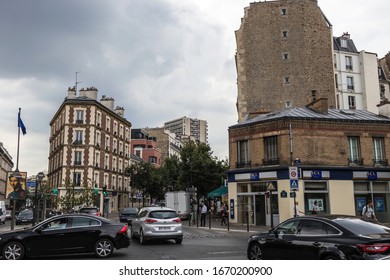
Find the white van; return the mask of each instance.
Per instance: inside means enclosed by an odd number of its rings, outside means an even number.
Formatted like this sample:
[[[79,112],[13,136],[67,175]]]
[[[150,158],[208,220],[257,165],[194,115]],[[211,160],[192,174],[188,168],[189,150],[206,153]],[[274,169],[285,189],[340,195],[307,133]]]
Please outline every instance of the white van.
[[[0,201],[0,223],[5,224],[6,216],[6,208],[5,203],[4,201]]]

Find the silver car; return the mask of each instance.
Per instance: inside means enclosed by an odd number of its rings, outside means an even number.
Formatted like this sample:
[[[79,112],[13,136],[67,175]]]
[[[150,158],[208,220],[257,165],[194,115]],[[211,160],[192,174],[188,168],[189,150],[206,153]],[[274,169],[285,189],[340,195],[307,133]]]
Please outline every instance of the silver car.
[[[145,207],[140,210],[136,218],[132,221],[131,238],[139,238],[141,244],[145,244],[145,240],[160,239],[174,239],[177,244],[181,244],[183,237],[182,226],[182,222],[175,210],[165,207]]]

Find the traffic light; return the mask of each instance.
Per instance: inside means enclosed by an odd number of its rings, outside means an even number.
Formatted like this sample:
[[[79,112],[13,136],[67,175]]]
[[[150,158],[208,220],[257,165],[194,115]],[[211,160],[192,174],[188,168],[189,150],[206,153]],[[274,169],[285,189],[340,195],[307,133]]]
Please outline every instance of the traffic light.
[[[105,185],[103,188],[103,196],[107,196],[107,188]]]
[[[53,190],[53,194],[56,195],[58,195],[58,188],[54,188]]]
[[[98,195],[99,190],[96,186],[94,189],[95,190],[93,190],[95,195]]]

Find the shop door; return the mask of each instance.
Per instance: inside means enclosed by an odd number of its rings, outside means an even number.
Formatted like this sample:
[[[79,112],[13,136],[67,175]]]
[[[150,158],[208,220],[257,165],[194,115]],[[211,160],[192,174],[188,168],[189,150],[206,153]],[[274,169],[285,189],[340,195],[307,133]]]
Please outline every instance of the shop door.
[[[265,195],[255,195],[255,222],[256,226],[266,225],[266,214],[265,207]]]

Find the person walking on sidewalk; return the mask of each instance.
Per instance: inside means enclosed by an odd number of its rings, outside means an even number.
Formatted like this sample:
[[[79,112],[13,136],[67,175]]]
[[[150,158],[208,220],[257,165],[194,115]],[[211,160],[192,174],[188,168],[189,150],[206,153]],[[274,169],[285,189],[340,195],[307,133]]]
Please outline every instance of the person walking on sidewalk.
[[[222,207],[221,212],[221,226],[227,226],[227,206],[225,203]]]

